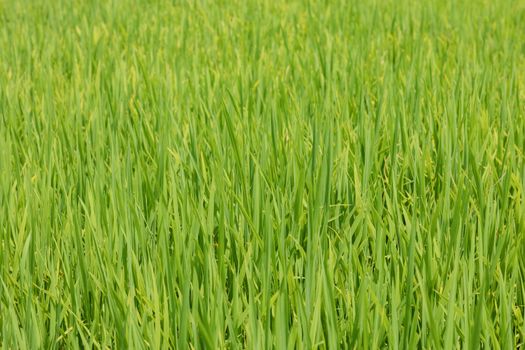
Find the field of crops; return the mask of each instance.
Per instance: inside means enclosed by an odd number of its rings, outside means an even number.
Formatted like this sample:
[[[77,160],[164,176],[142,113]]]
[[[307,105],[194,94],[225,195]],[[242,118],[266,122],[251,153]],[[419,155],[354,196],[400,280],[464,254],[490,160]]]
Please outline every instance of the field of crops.
[[[422,349],[459,348],[516,349],[525,343],[525,0],[372,0],[362,1],[330,0],[155,0],[0,0],[0,349],[165,349],[245,349]]]

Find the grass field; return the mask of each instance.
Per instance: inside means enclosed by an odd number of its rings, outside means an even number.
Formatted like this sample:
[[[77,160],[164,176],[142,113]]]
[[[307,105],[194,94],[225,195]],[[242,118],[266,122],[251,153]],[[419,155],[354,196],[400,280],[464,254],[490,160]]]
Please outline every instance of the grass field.
[[[281,0],[167,1],[0,0],[0,349],[144,348],[407,349],[514,349],[525,345],[525,1],[452,0],[288,1]]]

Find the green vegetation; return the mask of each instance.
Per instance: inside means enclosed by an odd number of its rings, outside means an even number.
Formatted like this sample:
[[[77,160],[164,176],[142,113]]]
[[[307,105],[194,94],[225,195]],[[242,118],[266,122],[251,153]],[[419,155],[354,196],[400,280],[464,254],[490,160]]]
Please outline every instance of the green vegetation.
[[[504,0],[365,1],[203,0],[146,1],[134,0],[89,1],[0,0],[0,349],[142,348],[361,349],[518,348],[525,343],[525,1]]]

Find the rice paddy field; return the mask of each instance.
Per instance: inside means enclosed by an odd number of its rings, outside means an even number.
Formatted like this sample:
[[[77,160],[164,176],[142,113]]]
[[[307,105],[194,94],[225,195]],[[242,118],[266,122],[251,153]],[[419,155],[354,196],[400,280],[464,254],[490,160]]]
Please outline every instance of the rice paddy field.
[[[286,1],[282,0],[176,1],[107,0],[0,0],[0,349],[517,349],[525,344],[525,1],[451,0]]]

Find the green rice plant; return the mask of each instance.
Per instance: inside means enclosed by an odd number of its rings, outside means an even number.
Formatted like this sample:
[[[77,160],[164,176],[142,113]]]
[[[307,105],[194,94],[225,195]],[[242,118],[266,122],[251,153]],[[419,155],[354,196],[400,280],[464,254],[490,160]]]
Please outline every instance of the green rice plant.
[[[525,1],[508,0],[356,1],[212,0],[131,0],[87,1],[0,0],[0,349],[141,348],[358,349],[521,348],[525,340]]]

